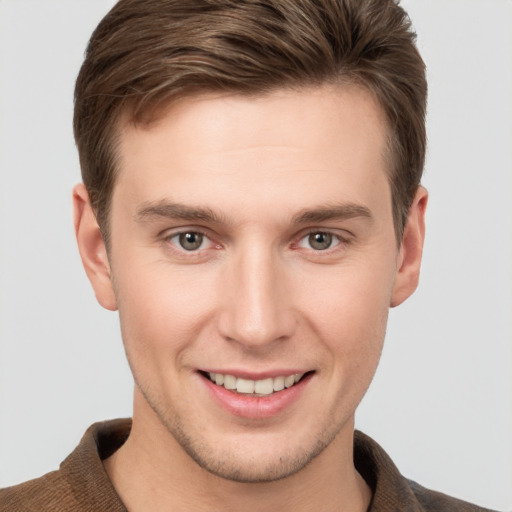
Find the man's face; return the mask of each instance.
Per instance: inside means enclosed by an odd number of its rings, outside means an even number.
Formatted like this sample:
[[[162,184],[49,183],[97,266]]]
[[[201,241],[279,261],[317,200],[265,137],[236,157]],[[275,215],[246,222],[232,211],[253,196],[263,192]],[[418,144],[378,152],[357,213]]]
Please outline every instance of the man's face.
[[[133,424],[160,422],[170,433],[168,445],[181,446],[199,465],[219,475],[239,481],[273,480],[296,472],[340,436],[351,437],[354,413],[374,374],[382,348],[389,306],[393,303],[400,256],[393,227],[390,189],[386,174],[385,121],[371,95],[356,88],[321,88],[301,91],[279,91],[260,98],[213,95],[185,100],[173,106],[159,121],[147,127],[121,126],[120,171],[112,197],[110,269],[127,355],[137,384]],[[302,379],[287,388],[297,374]]]

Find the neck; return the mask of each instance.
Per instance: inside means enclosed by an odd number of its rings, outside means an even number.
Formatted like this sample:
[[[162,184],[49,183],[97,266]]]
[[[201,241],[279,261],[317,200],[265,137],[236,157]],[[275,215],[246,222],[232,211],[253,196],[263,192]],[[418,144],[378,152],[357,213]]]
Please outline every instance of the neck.
[[[182,448],[161,423],[153,412],[139,415],[135,408],[132,430],[128,439],[122,447],[104,462],[105,468],[122,501],[130,512],[137,512],[149,509],[156,512],[172,510],[203,512],[215,510],[226,512],[245,510],[261,512],[280,511],[304,512],[314,510],[330,512],[363,512],[367,510],[371,499],[371,491],[353,465],[353,420],[344,428],[326,449],[301,470],[293,475],[276,481],[259,483],[239,483],[221,478],[201,468]]]

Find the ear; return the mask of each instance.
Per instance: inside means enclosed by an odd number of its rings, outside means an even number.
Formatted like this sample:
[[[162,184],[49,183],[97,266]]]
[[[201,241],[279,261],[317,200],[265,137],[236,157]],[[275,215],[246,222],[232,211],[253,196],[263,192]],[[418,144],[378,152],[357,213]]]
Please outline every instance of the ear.
[[[390,306],[393,307],[397,306],[403,302],[414,292],[418,285],[422,255],[425,232],[425,214],[428,198],[428,192],[424,187],[420,186],[417,191],[409,210],[408,216],[403,235],[397,263],[397,269]]]
[[[107,251],[102,235],[94,214],[86,188],[82,183],[74,187],[73,194],[74,226],[78,247],[84,268],[94,290],[98,302],[106,309],[113,311],[117,310],[117,303],[115,297]]]

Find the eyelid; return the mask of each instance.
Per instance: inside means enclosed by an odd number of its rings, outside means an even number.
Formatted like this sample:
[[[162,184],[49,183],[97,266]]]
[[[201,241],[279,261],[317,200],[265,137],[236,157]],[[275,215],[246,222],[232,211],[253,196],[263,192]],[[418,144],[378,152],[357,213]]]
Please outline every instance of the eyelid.
[[[186,252],[198,252],[205,249],[212,243],[209,238],[201,233],[189,231],[185,231],[187,232],[179,233],[175,234],[168,239],[180,250],[184,250]],[[200,239],[200,243],[199,247],[192,249],[187,249],[183,247],[181,239],[182,235],[187,235],[190,234],[197,235]],[[176,244],[174,241],[176,238]]]
[[[210,231],[198,226],[181,226],[178,228],[172,228],[164,230],[160,236],[161,240],[170,246],[173,250],[191,257],[195,254],[198,254],[213,247],[218,248],[222,247],[219,243],[213,239],[213,236],[208,232]],[[175,238],[187,233],[194,233],[202,235],[209,243],[207,247],[202,248],[195,250],[188,251],[172,241]]]
[[[211,248],[221,249],[224,245],[217,240],[215,236],[210,230],[200,226],[179,226],[181,227],[169,228],[162,231],[159,237],[163,242],[171,246],[172,249],[182,254],[187,254],[191,257]],[[348,245],[352,242],[354,235],[346,230],[318,227],[320,228],[308,228],[303,230],[297,235],[292,243],[292,248],[302,249],[298,244],[309,236],[316,233],[324,233],[333,236],[338,242],[334,246],[324,250],[316,250],[312,248],[302,248],[305,250],[315,253],[321,253],[328,254]],[[200,234],[209,241],[208,247],[191,251],[181,248],[175,243],[171,243],[171,239],[185,233],[196,233]]]
[[[302,249],[308,250],[319,254],[323,253],[327,254],[334,251],[341,246],[347,246],[351,241],[352,237],[351,233],[344,230],[341,234],[340,230],[324,228],[309,228],[305,231],[302,231],[296,238],[296,240],[293,244],[293,246]],[[312,248],[305,248],[299,247],[299,244],[305,239],[313,234],[319,233],[328,234],[339,241],[331,247],[327,249],[323,250],[316,250]]]
[[[180,226],[178,227],[170,227],[163,230],[159,233],[158,237],[164,239],[169,239],[175,236],[186,233],[197,233],[202,235],[210,239],[213,238],[209,230],[203,227],[199,226]]]

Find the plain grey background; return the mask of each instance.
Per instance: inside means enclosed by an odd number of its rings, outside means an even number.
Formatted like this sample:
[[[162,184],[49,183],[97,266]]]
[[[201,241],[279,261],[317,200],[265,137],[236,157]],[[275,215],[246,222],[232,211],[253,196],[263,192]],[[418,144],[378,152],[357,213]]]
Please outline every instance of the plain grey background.
[[[430,192],[426,246],[421,284],[414,297],[391,313],[385,350],[377,375],[357,414],[357,427],[374,437],[388,452],[404,474],[422,484],[489,507],[512,511],[512,2],[508,0],[411,0],[404,2],[418,31],[420,48],[427,64],[430,88],[428,125],[429,151],[424,183]],[[89,424],[97,420],[130,415],[132,380],[124,357],[116,314],[103,311],[96,303],[80,263],[72,229],[71,188],[81,178],[71,130],[73,86],[89,34],[113,3],[109,0],[0,0],[0,486],[10,485],[54,469],[74,447]]]

